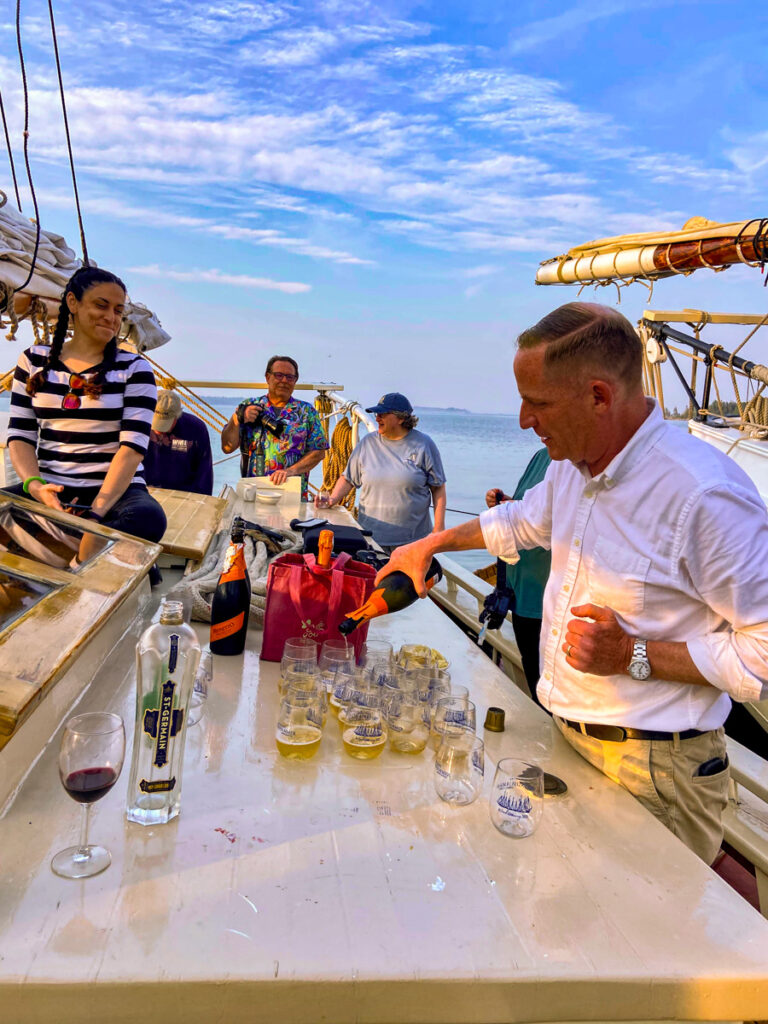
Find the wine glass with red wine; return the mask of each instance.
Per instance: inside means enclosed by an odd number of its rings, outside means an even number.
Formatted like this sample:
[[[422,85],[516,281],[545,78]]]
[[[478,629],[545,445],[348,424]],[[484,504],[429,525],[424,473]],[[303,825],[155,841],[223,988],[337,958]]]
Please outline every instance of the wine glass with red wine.
[[[120,776],[125,750],[125,733],[122,719],[116,714],[104,712],[78,714],[65,724],[59,756],[59,771],[62,784],[71,797],[82,804],[83,811],[79,846],[65,848],[50,861],[53,872],[65,878],[77,879],[93,876],[105,870],[111,864],[111,854],[104,847],[87,844],[90,805],[107,794]]]

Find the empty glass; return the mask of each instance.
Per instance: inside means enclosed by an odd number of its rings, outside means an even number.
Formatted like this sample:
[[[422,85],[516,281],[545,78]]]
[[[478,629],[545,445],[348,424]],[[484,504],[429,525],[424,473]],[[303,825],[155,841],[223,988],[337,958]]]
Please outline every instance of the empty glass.
[[[318,661],[320,672],[327,690],[331,691],[336,673],[340,665],[349,665],[354,669],[355,661],[355,649],[342,638],[334,639],[324,641]]]
[[[285,690],[279,706],[276,733],[276,745],[279,753],[288,760],[307,760],[313,757],[319,749],[322,737],[323,713],[319,691],[302,689],[289,685]]]
[[[187,722],[190,726],[198,723],[203,716],[208,696],[209,688],[213,678],[213,661],[210,649],[207,645],[202,649],[188,709]]]
[[[400,753],[413,754],[421,753],[427,745],[430,729],[429,706],[416,695],[401,692],[390,699],[387,709],[387,723],[391,749]]]
[[[382,640],[368,639],[362,646],[359,660],[359,664],[368,666],[378,662],[382,662],[389,664],[393,659],[393,648],[391,643]]]
[[[438,796],[446,802],[461,805],[470,804],[477,798],[482,789],[484,777],[484,741],[476,736],[473,730],[464,729],[444,736],[435,757],[435,786]]]
[[[317,645],[315,641],[301,637],[286,640],[281,661],[281,668],[309,669],[317,666],[318,658]]]
[[[468,729],[474,733],[476,728],[476,711],[475,704],[463,695],[453,695],[446,698],[440,698],[435,706],[435,711],[429,743],[431,749],[437,750],[444,736],[458,735],[464,730]]]
[[[490,815],[492,823],[503,835],[515,838],[523,838],[532,834],[540,822],[544,799],[544,773],[540,767],[514,758],[504,758],[498,762],[492,786],[490,798]]]
[[[76,879],[93,876],[106,869],[111,864],[111,855],[105,847],[87,844],[90,805],[107,794],[119,777],[123,764],[125,749],[125,733],[122,719],[118,715],[104,712],[78,714],[67,722],[62,733],[58,764],[60,779],[67,793],[82,805],[83,810],[79,845],[64,849],[54,856],[51,862],[53,872],[65,878]]]

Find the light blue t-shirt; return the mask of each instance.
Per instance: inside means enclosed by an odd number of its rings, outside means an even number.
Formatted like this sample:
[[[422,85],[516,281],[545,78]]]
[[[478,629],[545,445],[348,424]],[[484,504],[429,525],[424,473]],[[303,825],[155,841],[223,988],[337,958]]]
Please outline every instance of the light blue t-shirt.
[[[371,530],[376,541],[383,546],[401,545],[428,535],[433,528],[429,511],[432,497],[430,488],[445,484],[445,474],[439,452],[431,437],[413,428],[403,439],[389,440],[376,433],[370,433],[361,439],[353,451],[343,475],[358,491],[359,523],[362,528]]]

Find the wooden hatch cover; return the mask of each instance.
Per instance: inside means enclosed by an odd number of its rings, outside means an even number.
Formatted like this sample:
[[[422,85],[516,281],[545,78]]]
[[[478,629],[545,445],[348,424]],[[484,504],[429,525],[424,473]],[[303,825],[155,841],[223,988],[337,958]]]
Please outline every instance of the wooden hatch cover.
[[[168,522],[166,531],[160,542],[165,553],[175,555],[194,560],[199,560],[204,556],[212,538],[218,530],[221,517],[227,503],[227,499],[183,491],[150,487],[149,492],[163,506]]]

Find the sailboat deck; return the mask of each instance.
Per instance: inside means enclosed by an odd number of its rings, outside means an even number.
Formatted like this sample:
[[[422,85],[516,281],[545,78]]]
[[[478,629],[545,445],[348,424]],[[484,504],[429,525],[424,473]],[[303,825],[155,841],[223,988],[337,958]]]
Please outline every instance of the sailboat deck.
[[[304,764],[283,761],[274,747],[278,665],[259,662],[260,632],[251,629],[243,657],[215,659],[214,680],[203,720],[190,729],[186,752],[181,817],[169,825],[147,829],[124,820],[127,770],[109,795],[92,808],[91,838],[112,850],[113,864],[104,874],[78,883],[56,877],[49,869],[50,856],[76,839],[79,809],[59,785],[55,734],[0,824],[0,996],[4,1019],[15,1024],[156,1020],[202,1024],[242,1022],[403,1022],[747,1020],[768,1016],[768,923],[630,797],[575,755],[540,711],[429,601],[372,624],[370,637],[431,644],[450,658],[453,681],[469,685],[480,727],[489,704],[506,708],[506,732],[487,733],[484,795],[468,808],[449,807],[435,796],[430,757],[384,753],[377,762],[357,763],[343,754],[336,725],[329,721],[318,757]],[[533,837],[518,842],[501,836],[489,823],[488,794],[495,763],[503,755],[532,760],[566,780],[568,794],[547,800],[541,825]],[[125,659],[104,666],[77,710],[111,709],[123,715],[132,739],[134,667]],[[239,505],[245,515],[276,526],[282,504],[264,515]]]

